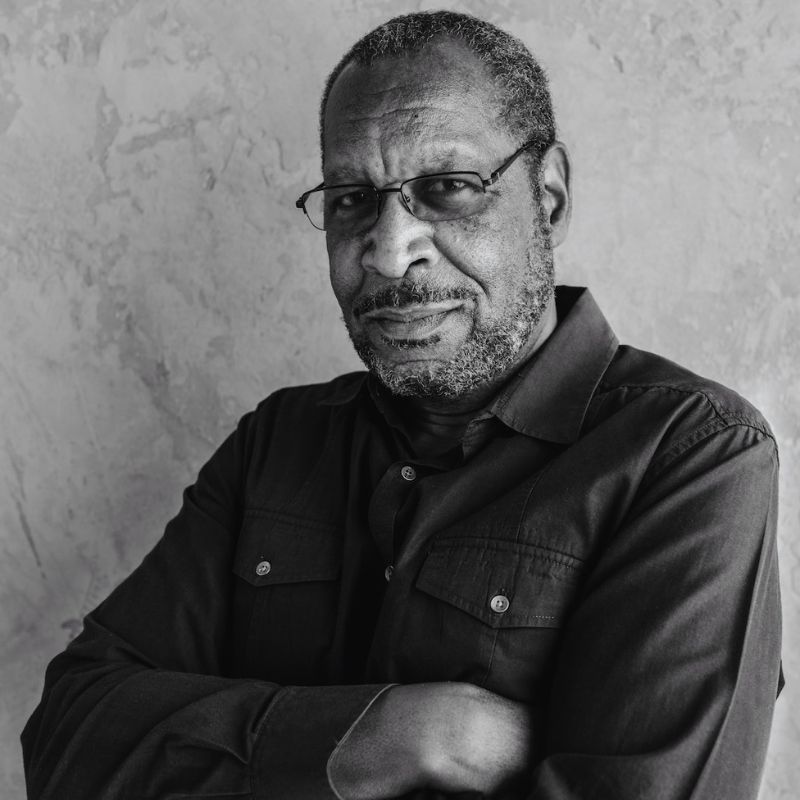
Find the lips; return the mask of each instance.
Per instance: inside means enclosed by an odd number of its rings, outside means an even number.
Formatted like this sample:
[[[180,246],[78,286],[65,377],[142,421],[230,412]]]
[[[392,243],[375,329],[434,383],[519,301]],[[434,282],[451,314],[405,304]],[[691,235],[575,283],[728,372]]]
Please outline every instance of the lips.
[[[368,326],[377,328],[384,336],[393,339],[421,339],[431,335],[444,323],[446,319],[459,309],[463,303],[457,301],[424,304],[411,305],[399,308],[394,307],[377,309],[363,315],[363,321]]]

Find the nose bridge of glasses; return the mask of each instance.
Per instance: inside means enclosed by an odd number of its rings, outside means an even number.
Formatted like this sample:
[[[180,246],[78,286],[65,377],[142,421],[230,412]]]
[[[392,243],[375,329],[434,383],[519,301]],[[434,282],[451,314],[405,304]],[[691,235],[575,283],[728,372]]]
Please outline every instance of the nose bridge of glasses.
[[[415,216],[409,204],[411,199],[404,190],[406,184],[401,184],[398,186],[379,188],[375,187],[375,191],[378,199],[377,215],[380,216],[384,206],[386,194],[397,193],[402,205],[407,212],[413,216]]]

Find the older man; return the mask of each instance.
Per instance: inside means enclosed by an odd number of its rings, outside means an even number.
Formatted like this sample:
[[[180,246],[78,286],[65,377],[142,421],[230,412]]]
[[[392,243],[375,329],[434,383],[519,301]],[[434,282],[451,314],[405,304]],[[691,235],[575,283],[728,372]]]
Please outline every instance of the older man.
[[[545,76],[525,48],[509,35],[468,16],[444,12],[399,17],[365,36],[332,72],[321,110],[323,182],[297,200],[305,216],[326,234],[331,281],[355,347],[369,369],[325,384],[280,390],[245,417],[186,492],[183,508],[145,562],[85,622],[84,632],[49,667],[43,700],[23,734],[31,798],[251,797],[385,798],[411,793],[474,793],[541,800],[654,798],[743,800],[757,793],[779,676],[780,620],[775,544],[776,450],[770,430],[758,412],[732,392],[650,354],[620,345],[587,290],[554,286],[553,249],[565,239],[570,215],[570,169],[566,149],[557,141]]]

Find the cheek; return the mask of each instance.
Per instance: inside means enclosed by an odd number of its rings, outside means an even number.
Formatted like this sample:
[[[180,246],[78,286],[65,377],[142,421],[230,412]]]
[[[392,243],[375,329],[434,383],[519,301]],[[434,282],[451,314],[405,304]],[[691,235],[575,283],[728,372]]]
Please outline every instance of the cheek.
[[[363,271],[360,266],[357,247],[351,243],[333,242],[329,239],[327,245],[329,264],[329,275],[332,288],[341,308],[345,311],[359,290]]]
[[[515,276],[527,263],[528,252],[527,243],[507,220],[466,218],[452,222],[437,242],[440,252],[464,275],[479,285],[490,301],[516,291]]]

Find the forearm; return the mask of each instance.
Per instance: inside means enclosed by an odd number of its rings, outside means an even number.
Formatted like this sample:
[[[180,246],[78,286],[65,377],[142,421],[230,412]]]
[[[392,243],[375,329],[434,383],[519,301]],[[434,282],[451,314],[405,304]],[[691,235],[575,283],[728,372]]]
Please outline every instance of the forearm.
[[[490,794],[515,784],[529,770],[534,734],[529,713],[526,707],[469,684],[459,683],[432,683],[393,687],[382,694],[355,723],[332,755],[329,764],[330,782],[340,797],[348,799],[395,797],[417,789],[432,788],[447,792],[475,791]]]
[[[122,653],[126,645],[107,636],[105,654],[98,652],[102,632],[93,629],[89,619],[87,637],[54,661],[49,671],[44,698],[22,735],[29,798],[81,798],[85,800],[125,797],[236,795],[263,797],[285,796],[285,787],[296,787],[303,797],[333,799],[335,795],[328,784],[326,766],[331,750],[366,705],[381,691],[382,686],[282,687],[268,682],[164,670],[138,663],[135,652]]]
[[[134,666],[100,664],[93,666],[75,663],[74,667],[63,672],[52,687],[48,687],[39,708],[26,727],[22,739],[29,798],[81,797],[91,800],[129,796],[160,796],[169,788],[186,788],[187,793],[228,790],[245,791],[249,782],[247,772],[241,766],[253,744],[242,733],[255,728],[275,692],[272,687],[200,675],[160,671]]]

